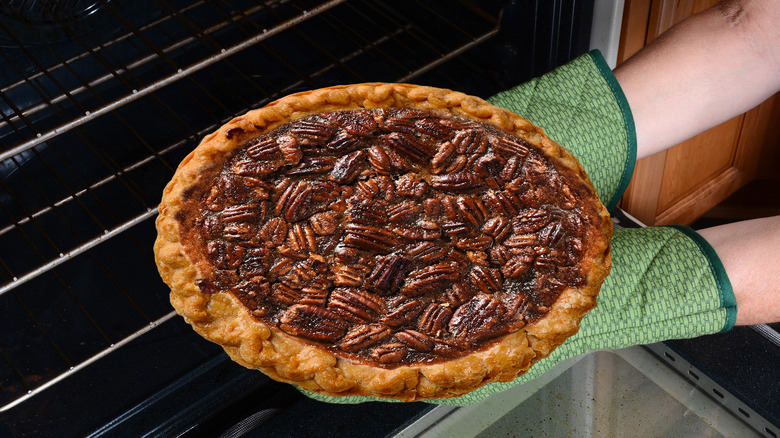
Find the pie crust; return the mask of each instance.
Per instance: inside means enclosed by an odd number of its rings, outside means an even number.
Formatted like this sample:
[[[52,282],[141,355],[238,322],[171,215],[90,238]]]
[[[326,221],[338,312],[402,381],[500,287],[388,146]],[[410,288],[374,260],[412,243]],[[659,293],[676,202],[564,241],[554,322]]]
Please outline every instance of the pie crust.
[[[220,345],[239,364],[316,393],[334,396],[361,395],[412,401],[460,396],[493,381],[512,381],[578,331],[580,319],[595,306],[598,291],[611,266],[610,249],[611,221],[585,172],[573,156],[526,119],[475,97],[449,90],[405,84],[371,83],[326,88],[290,95],[234,119],[209,135],[183,160],[164,191],[156,224],[158,232],[154,250],[160,276],[171,289],[171,304],[200,335]],[[288,148],[274,149],[277,163],[245,174],[251,188],[226,188],[225,169],[243,168],[249,153],[261,167],[272,160],[258,151],[267,137],[281,144],[311,121],[325,123],[349,110],[363,111],[357,121],[373,118],[381,124],[404,117],[406,107],[415,120],[430,112],[439,125],[484,126],[492,141],[507,137],[509,146],[483,142],[483,151],[463,151],[463,165],[453,164],[452,136],[401,132],[397,137],[420,135],[431,141],[425,154],[401,150],[393,156],[404,163],[394,170],[370,160],[370,140],[344,150],[329,151],[327,159],[307,159],[324,146],[301,141]],[[344,198],[370,190],[374,176],[378,182],[413,178],[424,190],[398,204],[417,214],[413,227],[430,223],[433,230],[458,214],[474,224],[485,242],[465,241],[450,228],[416,240],[420,246],[446,247],[450,258],[408,263],[416,235],[380,242],[380,247],[365,246],[363,237],[394,232],[390,219],[346,212]],[[535,156],[537,168],[549,169],[556,204],[544,213],[558,220],[529,238],[548,242],[528,245],[524,217],[540,209],[503,206],[488,193],[543,193],[518,187],[530,171],[512,173],[510,158],[515,155],[514,166]],[[323,243],[334,226],[330,221],[318,228],[313,208],[300,212],[290,199],[296,181],[344,195],[335,199],[320,189],[320,197],[341,208],[339,245]],[[313,276],[316,261],[322,295],[285,294],[281,271],[296,263]],[[221,231],[245,219],[254,225],[230,229],[238,244],[210,238],[209,217],[222,217]],[[388,314],[417,306],[412,329],[389,322]],[[226,211],[227,200],[249,190],[259,203]],[[508,259],[531,251],[530,267],[546,274],[526,274],[529,267]],[[310,178],[305,170],[325,161],[331,173]],[[447,317],[423,320],[421,301]],[[257,273],[248,268],[251,250],[266,262]],[[363,161],[359,170],[344,167],[350,152]],[[275,238],[271,224],[283,224],[285,232]],[[420,219],[430,204],[439,216]],[[295,178],[279,176],[293,168],[302,169]],[[280,267],[283,254],[293,254],[286,267]],[[294,257],[308,253],[308,266]],[[419,286],[431,276],[436,287]],[[336,301],[334,311],[317,310]],[[347,126],[345,136],[363,128]],[[434,156],[444,163],[433,169]],[[360,224],[345,224],[357,215]],[[439,293],[443,298],[419,298]],[[258,302],[259,295],[273,304]],[[316,254],[325,245],[327,254]]]

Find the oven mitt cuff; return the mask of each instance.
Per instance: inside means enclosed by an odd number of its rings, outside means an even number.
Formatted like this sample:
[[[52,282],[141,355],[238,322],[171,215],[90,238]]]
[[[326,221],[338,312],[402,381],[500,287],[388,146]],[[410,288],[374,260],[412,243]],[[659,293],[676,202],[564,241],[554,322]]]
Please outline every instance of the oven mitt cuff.
[[[604,205],[612,211],[628,185],[636,160],[636,137],[634,123],[629,105],[618,83],[600,52],[591,51],[548,73],[489,98],[489,102],[522,116],[543,129],[547,135],[573,153],[580,162],[592,181]]]
[[[597,307],[586,315],[580,325],[580,330],[545,358],[539,361],[525,374],[510,382],[489,384],[461,397],[431,401],[431,403],[460,406],[477,403],[491,395],[537,378],[563,360],[595,350],[616,349],[674,339],[690,338],[728,330],[735,325],[736,317],[736,300],[724,268],[714,250],[698,233],[687,227],[670,226],[633,229],[616,229],[612,241],[612,268],[599,293]],[[369,397],[328,397],[302,391],[307,395],[318,400],[334,403],[355,403],[386,400]]]

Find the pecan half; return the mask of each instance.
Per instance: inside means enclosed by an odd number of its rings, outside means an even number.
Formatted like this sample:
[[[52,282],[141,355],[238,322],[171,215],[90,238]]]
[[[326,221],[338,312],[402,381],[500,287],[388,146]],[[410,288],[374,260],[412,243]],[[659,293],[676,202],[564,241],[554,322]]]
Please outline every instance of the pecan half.
[[[419,325],[420,330],[435,337],[441,337],[446,333],[448,325],[454,313],[452,309],[432,302],[425,310],[420,318]]]
[[[434,263],[443,260],[448,256],[449,252],[446,248],[432,242],[424,241],[426,242],[421,242],[412,247],[408,250],[407,255],[413,259],[428,263]]]
[[[537,232],[550,222],[551,218],[549,213],[547,211],[539,209],[529,209],[518,213],[514,219],[513,226],[514,232],[518,234],[533,233]]]
[[[512,181],[520,177],[522,172],[523,159],[519,156],[513,155],[505,163],[500,175],[503,181]]]
[[[417,202],[405,201],[388,208],[387,213],[387,219],[392,222],[412,221],[422,212],[422,208]]]
[[[399,196],[406,196],[416,198],[420,198],[424,197],[428,186],[425,182],[420,180],[418,175],[406,174],[398,178],[395,183],[395,193]]]
[[[546,268],[551,268],[564,267],[569,264],[568,258],[565,252],[557,249],[552,249],[542,254],[541,254],[536,258],[535,263],[537,267]]]
[[[420,300],[411,300],[403,303],[394,310],[386,314],[382,319],[385,324],[392,327],[400,327],[411,323],[416,320],[418,316],[422,313],[426,306]]]
[[[295,262],[291,259],[283,257],[278,257],[271,265],[268,270],[269,278],[274,279],[278,277],[286,274],[293,266]]]
[[[417,134],[418,130],[415,124],[415,119],[417,115],[412,116],[400,115],[398,116],[392,116],[385,118],[382,122],[382,128],[386,131],[393,133],[401,133],[413,136]]]
[[[500,269],[496,268],[490,268],[483,266],[474,266],[468,276],[469,281],[475,288],[483,293],[488,294],[496,292],[501,290],[503,285],[503,280],[501,274]]]
[[[529,254],[524,255],[517,255],[512,257],[502,266],[501,271],[504,276],[508,278],[517,279],[523,278],[529,271],[534,262],[534,257]]]
[[[409,171],[412,167],[407,160],[404,155],[400,153],[392,147],[387,148],[383,149],[389,160],[390,164],[391,172],[396,173],[403,173]]]
[[[368,278],[369,284],[371,284],[376,292],[382,295],[386,295],[392,293],[400,284],[403,280],[409,261],[407,257],[400,255],[394,254],[384,257],[378,257],[372,273]]]
[[[438,174],[442,173],[457,155],[457,151],[454,145],[450,142],[445,142],[441,144],[431,160],[432,174]]]
[[[224,226],[222,234],[224,238],[233,241],[250,241],[256,234],[256,228],[253,224],[241,223],[229,223]]]
[[[289,185],[277,201],[274,211],[275,215],[284,217],[289,222],[296,222],[306,218],[310,213],[311,206],[310,202],[312,197],[312,190],[306,182],[302,181],[298,181]]]
[[[401,289],[401,293],[407,296],[419,296],[445,287],[458,279],[459,275],[457,268],[457,264],[453,262],[443,262],[417,269],[409,274],[406,282]]]
[[[247,248],[242,262],[239,268],[239,275],[243,278],[252,278],[257,276],[266,275],[267,269],[266,258],[268,254],[266,247],[257,247]]]
[[[529,233],[525,234],[513,234],[503,242],[505,246],[513,248],[533,246],[537,244],[539,240],[537,235],[533,233]]]
[[[354,186],[354,192],[356,192],[368,199],[376,197],[380,193],[380,188],[378,183],[375,178],[369,180],[357,181]],[[349,197],[351,193],[348,193],[351,188],[346,187],[341,190],[344,190],[344,197]]]
[[[324,145],[327,149],[338,154],[342,154],[362,148],[364,146],[364,142],[360,139],[347,132],[341,132]]]
[[[261,206],[261,204],[248,204],[244,205],[238,205],[225,208],[220,214],[220,218],[222,221],[227,223],[232,222],[254,222],[258,217],[258,213],[262,213],[265,214],[264,210]]]
[[[275,138],[271,137],[264,137],[256,140],[245,148],[247,156],[255,160],[278,160],[283,159],[284,156],[277,144]]]
[[[271,291],[270,284],[262,277],[256,277],[248,281],[243,281],[231,290],[234,296],[244,303],[250,311],[252,311],[263,308],[267,308],[265,305],[265,300],[269,295]]]
[[[367,149],[368,155],[368,162],[378,173],[383,174],[389,174],[392,169],[391,160],[387,153],[379,146],[375,145]]]
[[[447,301],[453,308],[457,308],[470,300],[476,293],[469,285],[457,283],[447,290],[445,294]]]
[[[214,240],[207,243],[206,247],[206,251],[212,264],[220,269],[224,269],[229,270],[236,269],[241,265],[245,252],[245,248],[239,245],[227,242],[218,241]]]
[[[493,240],[490,236],[484,235],[474,237],[465,237],[454,240],[454,243],[456,247],[462,250],[475,251],[481,251],[486,250],[492,246]]]
[[[461,338],[474,339],[480,341],[494,337],[503,333],[504,328],[503,319],[506,309],[502,303],[497,299],[489,295],[478,295],[460,307],[454,313],[449,322],[449,330],[456,336]]]
[[[315,234],[311,226],[306,222],[294,224],[290,229],[288,235],[288,245],[296,251],[307,251],[316,253],[318,249]]]
[[[274,303],[281,306],[290,306],[296,304],[301,298],[298,290],[283,283],[274,283],[270,296],[270,300]]]
[[[248,176],[261,177],[272,173],[279,169],[284,164],[280,159],[272,160],[263,160],[261,161],[250,158],[238,160],[233,163],[230,170],[237,175]]]
[[[528,146],[518,139],[516,140],[501,136],[502,137],[490,137],[490,143],[494,149],[511,155],[522,157],[526,156],[530,153]]]
[[[435,346],[435,341],[427,335],[417,330],[407,329],[408,330],[401,331],[395,334],[395,337],[402,343],[414,350],[421,352],[430,352]]]
[[[288,308],[285,312],[280,315],[279,322],[279,328],[289,334],[317,341],[334,342],[342,338],[346,333],[349,326],[343,319],[333,312],[323,308],[315,306],[303,304],[297,304]]]
[[[407,354],[407,349],[402,343],[384,343],[386,344],[379,345],[371,349],[370,357],[377,362],[382,364],[389,365],[401,362]]]
[[[452,142],[458,152],[462,154],[482,154],[486,152],[488,147],[488,141],[482,133],[483,132],[472,129],[459,131],[452,140]]]
[[[437,339],[436,344],[433,351],[436,355],[446,358],[453,358],[461,356],[466,348],[467,350],[467,345],[465,345],[461,342],[457,342],[457,339],[449,338],[451,339]]]
[[[496,216],[487,220],[481,229],[482,232],[493,237],[495,242],[503,242],[512,232],[510,221],[500,216]]]
[[[301,160],[296,166],[289,169],[284,173],[289,176],[312,176],[326,173],[333,169],[336,161],[334,157],[320,157],[314,156],[312,157],[307,157]]]
[[[330,175],[332,179],[340,184],[350,184],[358,177],[364,168],[366,160],[366,152],[362,150],[357,150],[341,157],[336,162]]]
[[[425,215],[430,218],[438,217],[442,214],[443,208],[442,202],[437,198],[428,198],[423,201],[423,206],[425,211]]]
[[[549,224],[539,231],[538,235],[539,237],[539,243],[544,246],[551,248],[556,246],[565,238],[566,231],[560,222],[554,222]]]
[[[285,162],[289,165],[295,165],[303,158],[303,152],[299,146],[299,142],[297,138],[289,135],[283,135],[277,139],[277,143],[284,157]]]
[[[518,330],[526,325],[526,321],[529,314],[529,310],[534,307],[529,295],[521,294],[512,298],[507,304],[505,317],[507,333]]]
[[[384,301],[367,291],[361,289],[340,287],[333,290],[329,300],[328,307],[337,312],[346,320],[357,323],[377,322],[378,316],[384,312]]]
[[[386,143],[396,151],[406,157],[418,162],[423,163],[432,158],[435,153],[428,145],[416,139],[414,136],[405,134],[400,132],[392,132],[385,137]]]
[[[441,231],[437,228],[427,229],[420,226],[406,224],[404,225],[391,227],[391,231],[397,235],[412,241],[429,241],[438,239],[441,235]]]
[[[485,178],[494,178],[499,177],[506,161],[500,155],[485,155],[476,160],[475,167],[475,173],[479,176]]]
[[[456,203],[458,214],[462,221],[469,224],[475,228],[479,228],[489,213],[480,199],[471,197],[461,197],[463,196],[457,198]]]
[[[393,251],[399,242],[398,238],[394,233],[375,226],[352,223],[348,223],[345,228],[344,244],[360,249],[371,250],[384,253],[388,253]]]
[[[336,273],[334,279],[334,284],[337,286],[342,286],[357,287],[362,286],[364,279],[364,274],[360,271],[354,268],[342,265],[338,265],[336,268]]]
[[[425,118],[416,121],[415,125],[418,131],[424,134],[440,140],[450,138],[454,132],[451,127],[441,123],[439,119],[431,118]]]
[[[290,134],[305,141],[320,143],[324,142],[334,134],[337,128],[333,124],[326,120],[300,120],[293,124],[289,131]]]
[[[445,234],[451,237],[456,237],[469,236],[473,233],[471,229],[467,224],[463,222],[458,221],[456,222],[444,222],[441,226]]]
[[[360,136],[370,136],[377,130],[378,125],[372,114],[364,112],[348,111],[336,111],[338,112],[323,113],[322,116],[335,124],[340,125],[343,129],[352,134]]]
[[[474,174],[470,172],[461,172],[459,173],[453,173],[442,175],[431,175],[430,182],[431,186],[435,189],[450,193],[463,193],[474,192],[483,187],[484,187],[484,181]]]
[[[369,225],[379,225],[384,223],[388,220],[386,208],[384,204],[371,199],[355,199],[357,200],[352,200],[351,207],[348,212],[348,220],[352,223],[359,223]]]
[[[311,259],[306,259],[297,263],[296,263],[286,272],[284,276],[280,277],[279,281],[289,286],[299,289],[315,277],[316,273],[313,267],[313,263]]]
[[[331,211],[317,213],[308,218],[312,229],[317,235],[331,235],[335,232],[337,227],[336,220],[336,214]]]
[[[281,218],[275,217],[268,220],[259,230],[259,236],[265,241],[267,246],[274,247],[283,243],[288,231],[288,224]]]
[[[385,339],[392,335],[392,331],[386,326],[378,324],[372,325],[363,325],[357,326],[350,330],[341,340],[338,344],[339,348],[347,352],[357,352],[371,347],[380,343]]]
[[[486,206],[492,211],[499,215],[507,217],[516,216],[525,206],[521,200],[513,193],[506,191],[487,190],[482,196]]]
[[[332,282],[325,277],[319,276],[313,279],[307,286],[302,287],[300,291],[301,295],[300,304],[309,304],[324,307],[326,306],[330,288],[332,287]]]
[[[523,172],[526,179],[535,183],[546,183],[552,177],[556,177],[555,175],[548,172],[549,166],[545,159],[539,156],[530,156],[524,161],[523,168]]]

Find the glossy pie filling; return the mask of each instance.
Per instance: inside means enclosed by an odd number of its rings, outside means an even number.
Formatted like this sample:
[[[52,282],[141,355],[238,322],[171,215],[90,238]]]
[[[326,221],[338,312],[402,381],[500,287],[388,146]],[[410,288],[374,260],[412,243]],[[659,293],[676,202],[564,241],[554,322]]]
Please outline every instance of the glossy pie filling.
[[[183,209],[176,218],[185,225],[183,234],[199,263],[208,267],[197,286],[205,293],[230,292],[263,323],[351,360],[385,367],[436,362],[462,357],[544,316],[564,288],[581,286],[585,281],[579,266],[588,229],[599,222],[597,210],[588,206],[592,195],[579,177],[524,141],[497,128],[445,112],[397,108],[320,113],[289,122],[239,147],[214,174],[210,184],[198,186],[187,194],[199,208]]]

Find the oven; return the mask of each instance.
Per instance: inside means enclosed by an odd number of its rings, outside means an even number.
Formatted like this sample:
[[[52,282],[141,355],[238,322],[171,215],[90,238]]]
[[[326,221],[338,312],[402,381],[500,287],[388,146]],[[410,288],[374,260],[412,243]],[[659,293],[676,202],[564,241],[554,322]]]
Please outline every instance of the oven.
[[[499,418],[497,409],[447,408],[424,403],[369,403],[358,405],[328,405],[310,400],[291,387],[236,365],[217,347],[201,338],[173,312],[153,261],[154,222],[162,190],[183,157],[207,134],[234,117],[293,92],[339,84],[373,81],[406,82],[449,88],[485,97],[546,72],[595,47],[614,65],[622,11],[622,1],[528,0],[379,0],[9,0],[0,5],[0,355],[0,436],[18,437],[141,436],[431,436],[446,427],[485,424],[473,433],[488,436],[500,422],[522,417],[513,411],[553,388],[575,388],[578,396],[589,392],[565,380],[599,382],[597,372],[627,366],[646,379],[645,365],[661,361],[668,375],[704,373],[687,345],[594,354],[562,365],[530,395],[518,395]],[[722,381],[715,389],[736,404],[715,403],[741,427],[777,438],[778,405],[755,406]],[[771,373],[760,377],[777,381],[777,366],[767,366]],[[712,389],[697,389],[711,399]]]

